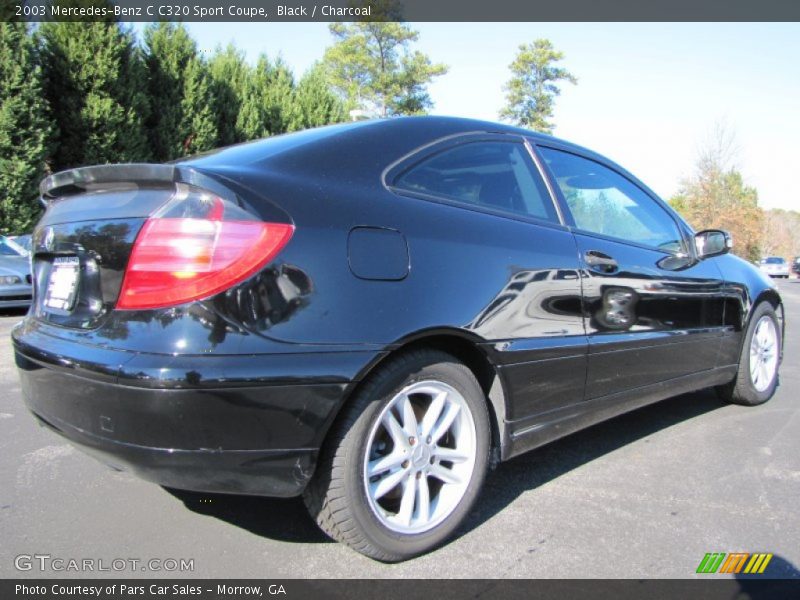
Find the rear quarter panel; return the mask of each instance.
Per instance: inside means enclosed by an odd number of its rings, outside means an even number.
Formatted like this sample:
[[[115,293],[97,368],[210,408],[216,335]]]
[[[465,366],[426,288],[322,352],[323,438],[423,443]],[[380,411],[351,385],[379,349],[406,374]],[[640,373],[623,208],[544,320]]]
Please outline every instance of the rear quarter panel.
[[[352,182],[329,179],[318,185],[308,179],[283,177],[265,185],[274,201],[287,209],[296,225],[295,236],[279,257],[282,262],[299,267],[309,279],[312,289],[302,310],[269,328],[269,337],[293,343],[350,344],[390,344],[421,330],[451,328],[474,332],[477,338],[489,340],[539,336],[556,332],[568,335],[584,334],[577,302],[574,314],[560,320],[558,327],[544,318],[533,327],[503,319],[480,325],[480,316],[507,288],[511,280],[520,273],[559,269],[574,260],[572,267],[578,269],[574,242],[565,228],[543,226],[395,194],[376,182]],[[352,272],[348,258],[348,234],[357,227],[385,228],[400,232],[407,242],[409,261],[408,275],[399,280],[374,280],[359,278]],[[566,282],[561,283],[577,298],[577,283]]]

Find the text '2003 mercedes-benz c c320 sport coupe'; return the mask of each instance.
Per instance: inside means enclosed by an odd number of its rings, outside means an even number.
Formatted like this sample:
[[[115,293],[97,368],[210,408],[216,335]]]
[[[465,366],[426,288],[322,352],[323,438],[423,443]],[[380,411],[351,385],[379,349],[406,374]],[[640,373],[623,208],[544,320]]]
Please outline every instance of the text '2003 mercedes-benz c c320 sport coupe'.
[[[493,123],[442,117],[411,117],[331,126],[240,145],[167,165],[134,164],[87,167],[56,174],[42,182],[42,198],[48,207],[33,236],[34,304],[12,335],[27,404],[40,421],[104,462],[165,486],[198,491],[289,497],[302,494],[313,517],[327,534],[378,560],[397,561],[425,552],[444,541],[462,521],[479,493],[488,466],[610,417],[680,393],[715,386],[724,399],[747,406],[766,402],[775,391],[782,346],[783,309],[775,286],[753,266],[729,253],[731,238],[720,230],[694,231],[635,177],[602,156],[555,138]]]

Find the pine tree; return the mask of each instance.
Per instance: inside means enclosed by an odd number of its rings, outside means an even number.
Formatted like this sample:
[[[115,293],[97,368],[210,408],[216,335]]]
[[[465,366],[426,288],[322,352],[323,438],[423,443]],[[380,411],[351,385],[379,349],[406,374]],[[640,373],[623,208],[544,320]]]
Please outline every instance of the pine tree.
[[[270,135],[276,135],[288,132],[292,123],[299,118],[299,112],[295,103],[295,86],[294,77],[288,65],[279,57],[267,70],[266,87],[264,91],[264,99],[266,108],[265,112],[267,120],[266,128]]]
[[[24,23],[14,22],[0,22],[0,232],[7,234],[23,233],[30,230],[40,214],[40,206],[38,200],[38,184],[46,173],[46,158],[52,142],[53,129],[42,92],[42,79],[35,42]]]
[[[44,39],[43,60],[45,75],[45,94],[60,130],[58,149],[54,156],[54,166],[57,170],[88,164],[145,161],[150,155],[145,123],[149,110],[147,91],[146,68],[140,51],[130,30],[122,28],[116,21],[90,23],[72,22],[50,22],[42,24],[41,31]]]
[[[550,134],[554,126],[551,120],[556,97],[560,95],[560,89],[558,84],[562,81],[577,84],[577,78],[564,68],[554,66],[565,57],[562,52],[557,51],[548,39],[537,39],[533,43],[520,45],[516,57],[509,67],[513,76],[505,85],[506,97],[506,105],[500,112],[500,117],[517,125]]]
[[[207,151],[216,147],[218,139],[217,118],[213,111],[211,84],[212,84],[207,65],[201,58],[195,57],[187,64],[184,85],[184,90],[181,106],[183,114],[183,120],[181,126],[182,148],[184,155]]]
[[[346,121],[347,116],[343,102],[338,97],[329,87],[323,69],[318,65],[316,65],[301,78],[295,89],[294,102],[297,108],[295,119],[290,123],[289,130],[292,131]]]
[[[154,159],[159,162],[171,160],[188,154],[213,148],[217,140],[217,122],[213,113],[211,88],[206,65],[198,56],[195,42],[182,24],[160,22],[149,25],[144,32],[151,112],[148,124],[148,132]]]
[[[251,140],[287,132],[300,116],[294,101],[294,82],[292,73],[286,64],[279,58],[273,65],[266,55],[261,54],[255,67],[248,72],[243,88],[242,102],[237,122],[237,130],[244,140]]]
[[[264,93],[268,83],[270,64],[263,54],[254,68],[248,69],[241,86],[241,102],[235,125],[238,141],[258,139],[269,135],[267,124],[266,105],[264,101]]]
[[[245,62],[243,53],[232,45],[228,45],[224,50],[218,48],[210,60],[208,65],[213,106],[213,112],[216,116],[218,145],[227,146],[247,139],[237,126],[250,70]]]
[[[196,54],[195,44],[182,24],[159,22],[148,25],[144,32],[145,56],[148,73],[148,89],[150,98],[151,110],[147,125],[149,139],[154,160],[159,162],[171,160],[184,154],[182,133],[184,84],[187,66]]]
[[[401,5],[394,0],[382,0],[375,4],[377,13],[385,16],[387,20],[365,21],[350,23],[333,23],[328,27],[336,42],[325,51],[323,62],[329,80],[334,88],[347,103],[348,107],[366,109],[381,116],[390,116],[425,113],[433,104],[427,89],[433,79],[445,74],[449,68],[445,65],[433,63],[427,55],[411,49],[411,44],[418,41],[420,34],[404,22],[399,22],[396,12]]]

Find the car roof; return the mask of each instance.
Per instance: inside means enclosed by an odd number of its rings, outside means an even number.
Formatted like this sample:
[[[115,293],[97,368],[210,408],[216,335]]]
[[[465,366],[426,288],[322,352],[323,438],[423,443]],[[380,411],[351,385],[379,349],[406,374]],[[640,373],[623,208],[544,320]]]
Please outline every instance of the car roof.
[[[407,116],[359,121],[313,128],[222,148],[203,154],[174,161],[193,168],[206,169],[237,178],[246,178],[246,171],[303,177],[311,176],[353,182],[367,178],[374,181],[393,164],[424,147],[448,137],[472,133],[498,133],[513,134],[529,138],[536,144],[550,145],[562,150],[572,151],[616,170],[663,203],[656,193],[635,176],[618,164],[597,152],[553,136],[501,123],[452,116]],[[683,218],[676,215],[688,232],[693,230]]]
[[[572,149],[601,161],[614,164],[606,158],[588,149],[556,137],[505,124],[467,118],[444,116],[406,116],[362,121],[325,126],[266,138],[223,148],[177,161],[199,167],[216,167],[224,165],[250,165],[279,162],[287,155],[315,154],[315,150],[329,152],[332,144],[337,146],[336,159],[341,161],[348,156],[358,157],[358,161],[362,166],[376,155],[375,149],[380,148],[385,159],[386,153],[398,158],[432,142],[454,135],[473,133],[504,133],[525,136],[537,143],[550,143],[566,149]]]

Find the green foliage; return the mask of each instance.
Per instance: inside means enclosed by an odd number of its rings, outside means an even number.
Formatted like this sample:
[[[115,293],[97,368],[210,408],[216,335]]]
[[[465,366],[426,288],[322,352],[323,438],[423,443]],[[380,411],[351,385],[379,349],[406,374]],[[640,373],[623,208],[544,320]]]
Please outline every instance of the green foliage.
[[[140,161],[147,160],[151,154],[144,124],[149,112],[146,68],[140,51],[130,30],[124,29],[116,22],[77,23],[72,22],[49,22],[41,25],[41,32],[44,39],[43,64],[45,75],[45,94],[60,130],[57,150],[54,156],[54,166],[56,170],[87,164]]]
[[[290,124],[289,130],[292,131],[346,121],[347,116],[344,104],[337,95],[332,92],[327,82],[325,74],[320,65],[316,65],[308,71],[296,86],[294,98],[294,102],[297,109],[294,120]]]
[[[288,132],[292,122],[297,120],[297,108],[294,103],[294,92],[295,86],[294,77],[290,69],[282,59],[278,58],[271,66],[265,55],[259,62],[259,66],[263,65],[265,76],[262,96],[265,109],[267,135],[274,135]]]
[[[607,235],[624,239],[647,239],[649,232],[646,227],[619,203],[613,201],[614,194],[620,194],[615,190],[589,190],[569,189],[566,194],[566,199],[577,225],[585,229],[602,232]],[[608,197],[610,192],[613,197]]]
[[[348,108],[363,108],[385,116],[424,113],[433,105],[426,87],[433,79],[446,73],[448,69],[445,64],[434,64],[425,54],[410,49],[411,43],[418,40],[419,34],[403,22],[374,22],[332,23],[329,28],[336,41],[325,53],[323,61],[329,81],[346,102]]]
[[[196,45],[182,24],[161,22],[151,24],[145,29],[144,36],[148,74],[148,87],[151,105],[150,117],[147,124],[153,159],[160,162],[170,160],[196,152],[213,148],[217,140],[217,120],[213,113],[211,85],[206,64],[198,58]]]
[[[29,230],[39,216],[38,184],[48,172],[92,164],[169,160],[237,142],[343,121],[347,118],[344,101],[333,90],[321,65],[314,66],[297,84],[286,62],[262,56],[252,68],[233,45],[217,50],[207,62],[199,55],[196,44],[182,24],[156,23],[146,26],[140,47],[132,31],[110,17],[102,22],[47,22],[40,25],[35,35],[21,22],[0,22],[0,232],[15,233]],[[392,96],[393,110],[411,112],[423,110],[429,103],[422,78],[432,65],[419,53],[398,53],[396,49],[387,54],[401,69]],[[55,0],[61,6],[108,6],[108,0]],[[402,27],[409,39],[416,39],[416,34]]]
[[[279,58],[273,63],[263,54],[254,68],[247,71],[244,78],[240,109],[236,126],[238,138],[243,141],[344,121],[346,117],[343,103],[330,89],[323,72],[317,67],[311,69],[295,86],[293,75],[285,63]]]
[[[46,173],[46,159],[50,147],[53,130],[46,104],[42,95],[42,76],[34,41],[25,24],[17,22],[0,22],[0,233],[15,234],[29,231],[39,216],[38,183]]]
[[[520,45],[516,57],[509,67],[513,76],[505,85],[506,97],[506,105],[500,112],[500,118],[520,126],[551,134],[554,126],[551,121],[555,98],[560,95],[560,88],[558,84],[562,81],[577,84],[577,78],[564,68],[554,65],[563,59],[563,53],[555,50],[551,42],[545,39],[537,39],[533,43]]]
[[[209,74],[207,65],[200,57],[193,57],[189,62],[186,68],[184,84],[184,94],[181,100],[181,108],[183,115],[180,130],[183,154],[188,155],[210,150],[216,147],[218,138],[217,118],[213,111],[214,107],[212,89],[212,81]]]
[[[237,131],[244,141],[284,133],[289,130],[291,124],[295,119],[296,108],[293,103],[294,93],[293,75],[283,61],[278,59],[273,65],[263,53],[254,68],[250,70],[244,82],[241,106],[237,123]]]
[[[228,45],[224,50],[218,48],[209,62],[210,85],[213,98],[213,106],[217,124],[218,145],[227,146],[247,139],[237,128],[237,123],[241,110],[243,98],[250,70],[244,59],[244,54],[232,45]]]
[[[16,16],[16,7],[14,3],[10,2],[2,2],[0,5],[0,22],[19,22],[20,18]]]
[[[763,212],[758,205],[758,195],[755,188],[745,185],[741,173],[733,168],[725,168],[719,164],[703,164],[702,162],[695,176],[685,181],[677,195],[670,199],[669,203],[677,211],[697,230],[713,228],[726,230],[732,233],[734,241],[733,252],[750,261],[756,261],[761,257]]]

